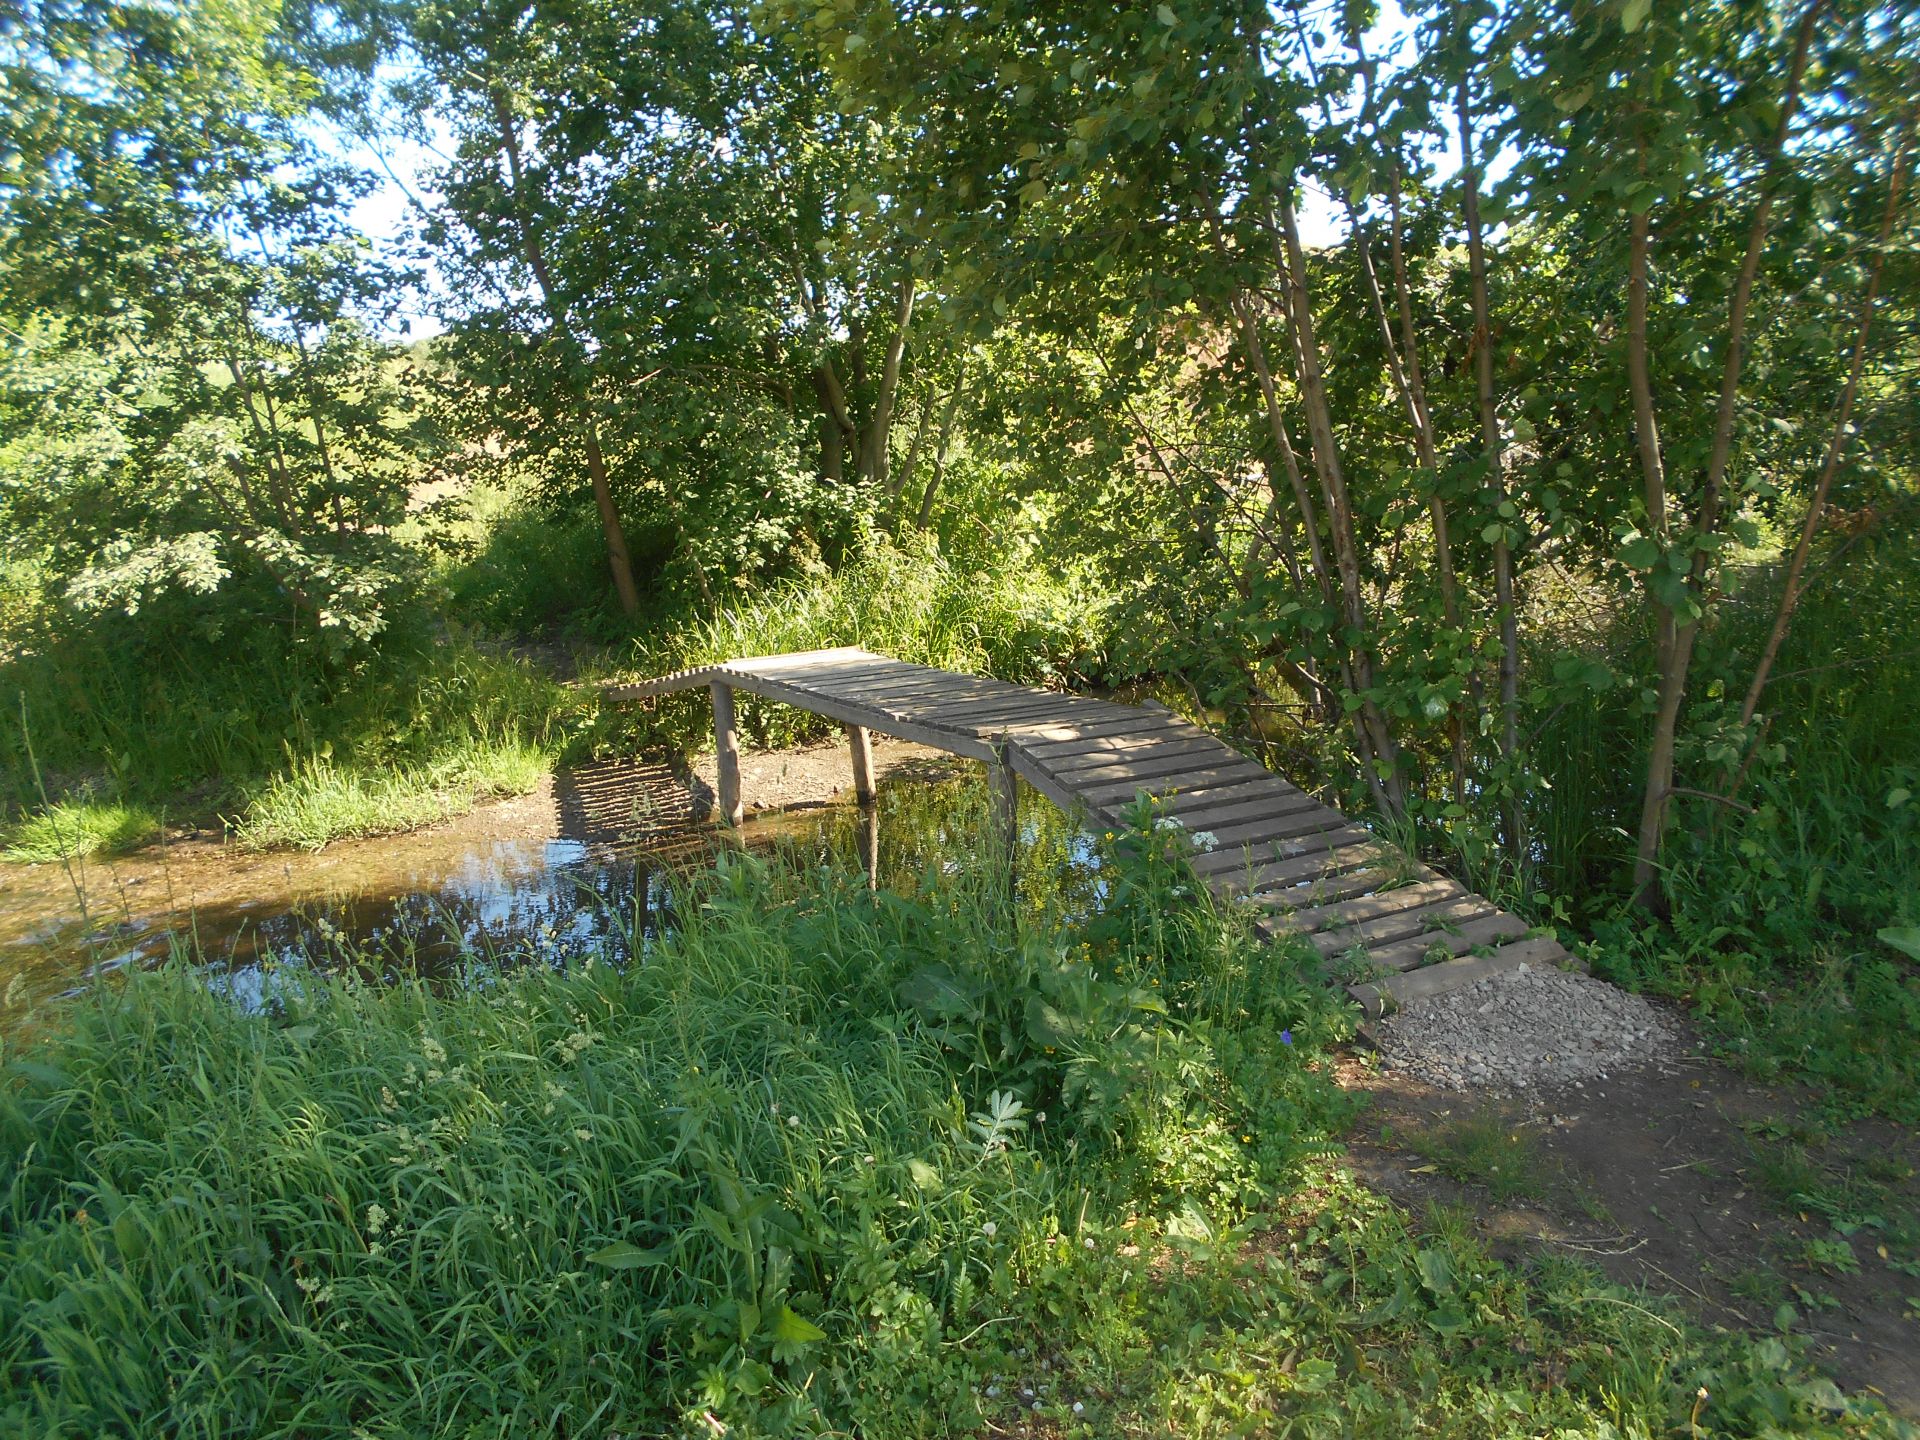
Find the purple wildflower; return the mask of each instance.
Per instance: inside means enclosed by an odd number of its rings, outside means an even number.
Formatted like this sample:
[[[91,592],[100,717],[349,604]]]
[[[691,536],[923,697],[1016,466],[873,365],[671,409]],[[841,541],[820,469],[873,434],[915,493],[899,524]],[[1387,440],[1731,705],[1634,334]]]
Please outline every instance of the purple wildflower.
[[[1294,1043],[1291,1030],[1290,1028],[1281,1030],[1279,1038],[1282,1044],[1290,1046]]]

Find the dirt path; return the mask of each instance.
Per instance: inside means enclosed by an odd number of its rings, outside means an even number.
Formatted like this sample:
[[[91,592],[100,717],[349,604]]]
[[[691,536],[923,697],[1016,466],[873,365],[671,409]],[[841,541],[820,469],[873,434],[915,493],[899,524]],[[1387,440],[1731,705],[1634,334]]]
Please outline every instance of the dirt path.
[[[1546,1251],[1590,1261],[1621,1283],[1676,1297],[1703,1322],[1767,1335],[1787,1329],[1807,1339],[1815,1360],[1846,1387],[1880,1395],[1895,1412],[1920,1417],[1920,1144],[1911,1133],[1877,1123],[1839,1131],[1820,1122],[1809,1096],[1757,1087],[1702,1052],[1696,1042],[1677,1064],[1614,1070],[1607,1078],[1516,1098],[1469,1090],[1439,1089],[1379,1067],[1376,1056],[1355,1055],[1342,1066],[1342,1083],[1372,1099],[1351,1138],[1352,1162],[1362,1176],[1418,1213],[1435,1204],[1466,1209],[1492,1243],[1513,1255]]]

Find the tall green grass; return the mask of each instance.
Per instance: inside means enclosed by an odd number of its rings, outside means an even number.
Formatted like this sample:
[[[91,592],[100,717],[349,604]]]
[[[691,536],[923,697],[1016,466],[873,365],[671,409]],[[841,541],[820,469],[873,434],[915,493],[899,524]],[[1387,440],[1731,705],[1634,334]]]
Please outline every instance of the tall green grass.
[[[403,832],[462,813],[481,800],[525,794],[535,789],[552,769],[552,754],[508,737],[497,742],[478,738],[456,749],[441,750],[428,764],[394,766],[371,773],[339,765],[329,758],[306,758],[248,792],[232,826],[236,840],[252,849],[319,848],[333,839]]]
[[[425,613],[412,613],[378,648],[345,658],[259,636],[217,646],[108,619],[42,633],[33,646],[0,666],[0,807],[16,817],[8,844],[22,859],[59,846],[63,828],[82,849],[94,838],[130,844],[137,818],[162,806],[198,818],[224,816],[246,843],[318,845],[338,836],[398,830],[464,807],[478,797],[527,789],[590,727],[594,701],[480,638],[439,628]],[[91,805],[96,824],[61,823],[62,810],[46,811],[32,756],[52,801]]]
[[[1554,713],[1535,748],[1552,785],[1536,802],[1546,859],[1542,878],[1572,921],[1598,941],[1595,960],[1613,978],[1689,1000],[1727,1051],[1764,1076],[1815,1080],[1834,1107],[1920,1121],[1920,1058],[1910,1041],[1920,1017],[1920,973],[1877,933],[1920,920],[1920,659],[1912,639],[1920,630],[1920,540],[1889,536],[1878,549],[1833,558],[1801,605],[1762,706],[1764,726],[1743,767],[1727,730],[1772,616],[1779,577],[1756,571],[1721,613],[1706,643],[1690,705],[1681,781],[1696,790],[1722,792],[1738,773],[1732,805],[1696,795],[1677,797],[1665,857],[1666,922],[1654,924],[1623,906],[1624,873],[1637,807],[1646,720],[1632,695],[1620,690]],[[1616,669],[1631,674],[1642,635],[1603,636]]]
[[[35,1436],[924,1436],[1040,1428],[1063,1434],[1678,1434],[1706,1384],[1726,1433],[1893,1434],[1773,1348],[1705,1336],[1568,1264],[1511,1272],[1454,1227],[1423,1234],[1330,1166],[1323,1131],[1345,1108],[1319,1060],[1347,1022],[1292,961],[1196,903],[1175,839],[1142,824],[1115,845],[1113,905],[1079,929],[1009,933],[985,872],[917,898],[868,894],[860,876],[729,862],[684,896],[684,925],[630,969],[475,969],[459,987],[371,986],[283,970],[265,1014],[243,1014],[183,962],[90,994],[0,1056],[0,1144],[12,1161],[0,1198],[0,1432]],[[318,938],[315,959],[352,960]]]
[[[58,803],[27,816],[14,825],[0,829],[0,859],[14,863],[45,863],[99,854],[117,854],[137,847],[159,834],[162,820],[154,810],[142,805],[78,798]]]
[[[1056,578],[1025,558],[983,571],[957,569],[924,539],[899,548],[880,540],[867,554],[831,575],[784,583],[637,639],[627,665],[636,673],[659,674],[730,658],[859,645],[902,660],[1030,684],[1081,683],[1102,670],[1104,598],[1087,584]],[[826,721],[742,696],[742,725],[761,744],[779,744],[827,733]],[[707,726],[699,697],[670,697],[659,706],[660,725],[677,740],[695,744]]]

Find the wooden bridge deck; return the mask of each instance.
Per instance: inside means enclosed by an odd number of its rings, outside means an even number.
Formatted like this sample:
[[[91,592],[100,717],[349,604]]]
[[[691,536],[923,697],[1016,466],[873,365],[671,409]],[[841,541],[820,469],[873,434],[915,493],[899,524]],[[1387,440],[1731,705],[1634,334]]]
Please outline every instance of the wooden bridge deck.
[[[1242,897],[1265,912],[1257,923],[1267,935],[1297,934],[1328,959],[1351,958],[1374,979],[1350,987],[1370,1012],[1520,965],[1577,964],[1551,936],[1529,937],[1527,924],[1420,863],[1204,731],[1167,711],[1051,692],[905,663],[853,647],[735,660],[606,690],[609,699],[632,699],[706,687],[713,695],[723,818],[738,824],[741,810],[732,692],[739,689],[821,714],[850,728],[856,792],[871,799],[870,730],[988,762],[1010,826],[1014,774],[1087,825],[1112,829],[1141,790],[1153,793],[1192,834],[1212,839],[1194,867],[1218,895]]]

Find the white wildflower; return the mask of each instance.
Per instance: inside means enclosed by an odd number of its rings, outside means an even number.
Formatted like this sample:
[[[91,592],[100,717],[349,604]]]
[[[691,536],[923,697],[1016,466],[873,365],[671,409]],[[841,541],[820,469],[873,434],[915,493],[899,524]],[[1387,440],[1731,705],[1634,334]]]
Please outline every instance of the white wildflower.
[[[365,1213],[365,1222],[368,1232],[376,1237],[382,1234],[391,1217],[387,1211],[378,1203],[368,1204]]]
[[[1218,843],[1217,838],[1212,831],[1201,831],[1194,833],[1191,837],[1191,842],[1197,850],[1206,851],[1214,849]]]
[[[997,1223],[991,1220],[987,1220],[981,1227],[981,1232],[986,1238],[993,1239],[997,1234]]]

